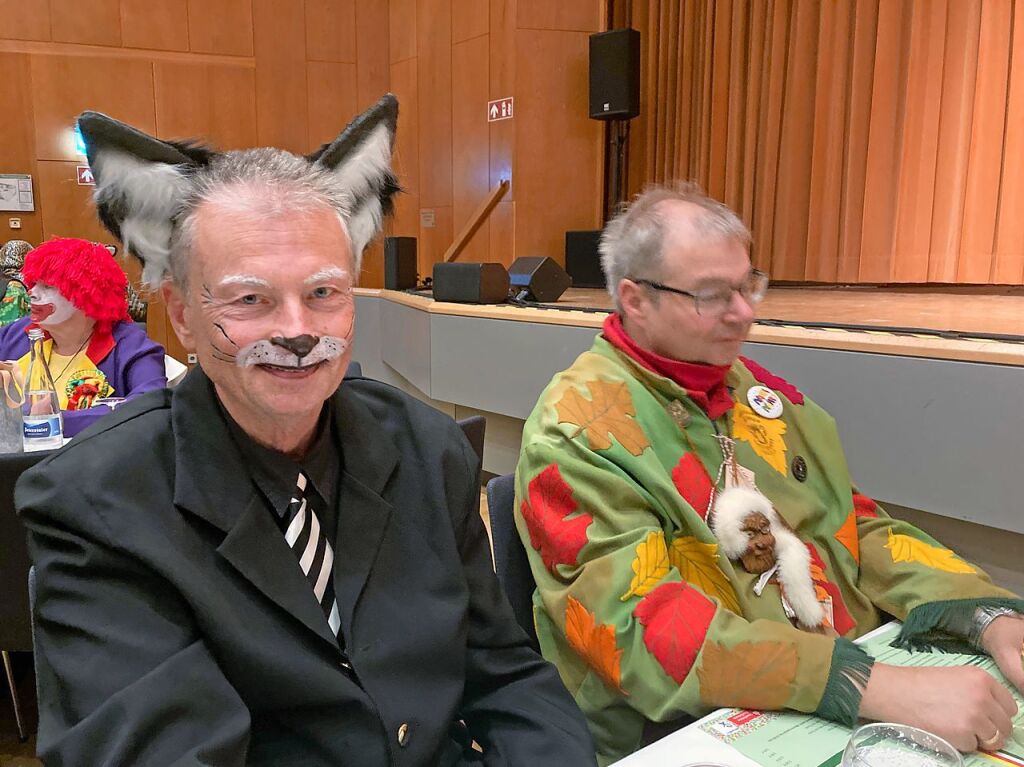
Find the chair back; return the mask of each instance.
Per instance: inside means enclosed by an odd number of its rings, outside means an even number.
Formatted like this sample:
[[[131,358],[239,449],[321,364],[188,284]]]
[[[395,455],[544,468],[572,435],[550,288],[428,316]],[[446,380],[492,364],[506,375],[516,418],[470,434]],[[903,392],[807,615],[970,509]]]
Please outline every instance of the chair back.
[[[497,577],[512,607],[517,621],[527,634],[535,649],[539,649],[533,617],[533,595],[536,585],[531,572],[527,555],[515,525],[514,514],[514,498],[515,494],[514,473],[492,478],[487,485],[486,490]]]
[[[349,363],[344,375],[345,378],[355,378],[362,377],[362,372],[360,363],[352,359]]]
[[[0,649],[8,651],[32,651],[32,639],[29,594],[25,587],[31,564],[27,547],[26,530],[16,515],[14,505],[14,487],[22,472],[50,455],[53,451],[0,454],[0,585]]]
[[[482,470],[486,427],[486,419],[482,416],[471,416],[457,421],[459,426],[465,434],[477,456],[480,465]]]

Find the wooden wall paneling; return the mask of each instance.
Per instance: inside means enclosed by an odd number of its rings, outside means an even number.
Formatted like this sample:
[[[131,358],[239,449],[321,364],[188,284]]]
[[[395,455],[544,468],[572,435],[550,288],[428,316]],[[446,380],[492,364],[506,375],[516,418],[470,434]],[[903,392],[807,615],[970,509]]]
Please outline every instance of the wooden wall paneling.
[[[867,150],[870,127],[871,99],[874,76],[874,53],[876,46],[879,0],[857,0],[854,5],[854,18],[850,65],[849,108],[845,132],[847,155],[843,184],[844,207],[841,213],[837,278],[841,282],[855,282],[858,276],[866,185]]]
[[[257,145],[256,116],[256,72],[252,67],[215,64],[195,64],[155,62],[154,67],[157,133],[162,138],[202,138],[219,149],[249,148]]]
[[[879,8],[878,24],[865,181],[865,196],[858,278],[866,282],[888,282],[891,277],[897,186],[901,165],[901,146],[905,94],[897,85],[905,81],[911,12],[909,6],[882,2]]]
[[[999,196],[995,249],[989,281],[999,284],[1024,284],[1024,216],[1020,215],[1024,208],[1024,31],[1024,3],[1014,3],[1014,9],[1012,49],[1007,101],[1006,130],[1003,148],[1003,170]]]
[[[189,51],[187,0],[120,0],[121,26],[123,46],[133,48],[178,51]]]
[[[113,237],[100,225],[92,200],[93,186],[78,186],[76,171],[77,162],[71,161],[38,161],[37,198],[42,209],[43,227],[43,240],[55,237],[75,237],[102,242],[113,242]]]
[[[815,75],[818,52],[819,6],[803,0],[797,0],[793,9],[786,77],[785,108],[782,119],[782,136],[780,144],[778,186],[776,201],[776,222],[774,228],[772,274],[777,279],[804,280],[805,274],[811,168],[809,148],[813,142],[813,121],[806,116],[815,114]]]
[[[188,18],[190,49],[195,52],[242,56],[253,56],[254,50],[253,6],[261,0],[188,0]],[[282,26],[286,28],[289,20],[283,17]],[[294,4],[289,4],[293,14],[295,10]]]
[[[357,77],[355,64],[311,61],[307,63],[307,76],[309,139],[311,149],[333,140],[353,118],[357,113]]]
[[[452,42],[457,43],[489,33],[489,3],[485,0],[452,0]]]
[[[307,60],[348,63],[356,63],[356,23],[355,0],[305,0],[306,42]],[[366,40],[363,44],[369,44],[374,41]]]
[[[452,206],[452,71],[451,48],[451,0],[417,0],[417,32],[420,156],[420,186],[421,206],[425,208]]]
[[[746,125],[745,112],[748,71],[747,60],[749,49],[749,33],[750,9],[748,3],[736,3],[733,8],[730,41],[730,63],[728,87],[728,129],[725,154],[725,184],[723,200],[742,216],[742,192],[745,167],[744,144]]]
[[[85,109],[103,112],[150,134],[156,131],[154,101],[153,68],[149,61],[118,58],[52,55],[31,55],[36,154],[39,160],[77,160],[84,163],[84,158],[75,153],[72,130],[76,116]]]
[[[989,280],[995,244],[996,215],[998,207],[1000,180],[1003,162],[1004,126],[1007,109],[1007,89],[1011,48],[1012,3],[1008,0],[990,0],[982,5],[973,116],[965,192],[964,217],[956,282],[984,283]]]
[[[846,147],[844,133],[847,105],[849,52],[853,9],[852,0],[838,0],[822,4],[819,28],[817,80],[815,84],[813,135],[810,155],[811,163],[805,272],[805,280],[831,282],[836,279],[838,260],[839,217],[842,206],[842,178]]]
[[[517,255],[515,240],[515,201],[504,201],[498,203],[492,211],[488,219],[489,227],[489,255],[487,260],[501,263],[508,267],[514,261]]]
[[[23,239],[37,246],[43,239],[41,209],[34,146],[31,73],[29,57],[23,54],[0,53],[0,102],[9,118],[0,120],[0,173],[32,174],[35,185],[35,212],[0,212],[0,243],[11,239]],[[20,230],[8,229],[8,219],[12,217],[20,218],[23,224]]]
[[[312,148],[308,134],[305,46],[305,25],[303,8],[290,0],[253,0],[253,34],[256,69],[257,138],[260,145],[277,147],[303,154]]]
[[[393,154],[393,166],[403,191],[396,196],[392,228],[394,236],[419,237],[420,206],[419,185],[419,117],[417,85],[417,58],[410,58],[391,66],[391,88],[399,102],[399,113],[395,147]]]
[[[3,19],[3,26],[0,30],[0,38],[22,40],[46,41],[51,39],[50,30],[50,10],[49,3],[41,0],[30,2],[23,0],[0,0],[0,19]]]
[[[892,279],[899,282],[923,282],[927,280],[936,166],[938,161],[938,141],[942,80],[934,74],[941,71],[945,50],[947,3],[938,2],[919,7],[920,13],[915,13],[912,24],[906,89],[908,94],[901,151],[901,168],[897,201]]]
[[[390,60],[391,64],[417,57],[417,0],[389,0],[389,30]]]
[[[51,13],[51,32],[53,41],[117,47],[121,45],[120,0],[48,0]],[[39,2],[39,0],[29,0],[29,2]]]
[[[770,27],[765,64],[766,86],[762,88],[762,99],[760,111],[758,155],[761,160],[761,173],[754,200],[752,257],[755,266],[774,275],[772,243],[775,219],[776,195],[776,184],[779,172],[779,156],[788,37],[788,8],[791,0],[771,0],[769,13]]]
[[[556,3],[549,0],[518,0],[516,23],[517,28],[525,29],[596,32],[604,30],[606,6],[602,0],[560,0]]]
[[[384,277],[383,233],[370,243],[364,251],[358,285],[367,288],[384,288]]]
[[[712,198],[722,201],[726,200],[726,175],[728,160],[728,153],[730,89],[730,72],[732,64],[732,31],[733,13],[740,13],[741,8],[730,0],[718,0],[709,15],[713,17],[713,60],[710,81],[710,92],[707,165],[707,191]],[[673,112],[672,123],[679,124]],[[678,169],[674,169],[674,175],[678,175]]]
[[[744,163],[742,194],[739,212],[748,226],[752,226],[754,217],[754,199],[758,162],[757,152],[759,107],[765,81],[764,75],[767,50],[766,44],[769,27],[766,16],[768,4],[763,2],[750,4],[749,39],[749,52],[746,75],[745,112],[742,123],[744,131],[742,154]]]
[[[516,35],[515,22],[516,0],[489,0],[489,101],[516,95]],[[516,124],[518,117],[508,120],[499,121],[489,124],[490,188],[494,188],[503,180],[511,180],[511,186],[499,205],[510,202],[516,198],[517,180],[513,174],[515,151]],[[514,108],[524,108],[525,91]],[[509,207],[510,214],[515,208]]]
[[[981,17],[981,3],[977,0],[957,0],[949,4],[945,57],[942,81],[942,95],[938,155],[942,160],[937,166],[935,180],[935,201],[932,219],[931,244],[928,279],[937,282],[953,282],[956,278],[961,237],[968,162],[969,158]]]
[[[602,126],[588,118],[588,33],[517,30],[516,73],[519,92],[529,96],[516,111],[516,161],[515,176],[517,180],[515,238],[518,255],[545,255],[564,262],[564,231],[596,228],[600,222]]]
[[[489,51],[487,34],[452,45],[452,145],[458,149],[453,152],[453,217],[454,231],[459,232],[490,192],[489,153],[489,135],[486,108],[489,86],[488,65]],[[486,219],[457,258],[463,262],[487,261],[489,249],[489,223]]]
[[[430,208],[433,212],[435,226],[429,227],[420,226],[419,231],[417,256],[420,274],[425,277],[432,274],[433,264],[441,260],[444,253],[454,240],[453,211],[452,206],[435,206]]]
[[[389,67],[390,58],[389,49],[389,3],[382,0],[356,0],[357,53],[357,110],[363,111],[378,101],[389,89],[390,72]]]

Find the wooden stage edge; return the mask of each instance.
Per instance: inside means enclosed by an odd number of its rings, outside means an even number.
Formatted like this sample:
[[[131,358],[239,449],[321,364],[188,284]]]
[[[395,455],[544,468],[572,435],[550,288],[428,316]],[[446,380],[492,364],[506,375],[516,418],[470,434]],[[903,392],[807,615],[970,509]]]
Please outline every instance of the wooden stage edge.
[[[773,324],[755,324],[749,337],[751,342],[1019,366],[1024,366],[1024,289],[1015,288],[926,290],[899,288],[892,289],[773,287],[758,309],[759,321],[771,320]],[[433,314],[584,327],[600,327],[611,305],[606,291],[591,289],[570,289],[557,303],[559,310],[506,304],[489,305],[436,302],[427,295],[376,289],[356,288],[357,296],[376,297]],[[863,330],[829,329],[801,326],[801,322],[869,326]],[[892,328],[959,333],[962,337],[952,338],[926,333],[892,332]],[[1021,341],[974,338],[971,334],[1019,337]],[[580,307],[590,311],[572,310],[567,307]]]

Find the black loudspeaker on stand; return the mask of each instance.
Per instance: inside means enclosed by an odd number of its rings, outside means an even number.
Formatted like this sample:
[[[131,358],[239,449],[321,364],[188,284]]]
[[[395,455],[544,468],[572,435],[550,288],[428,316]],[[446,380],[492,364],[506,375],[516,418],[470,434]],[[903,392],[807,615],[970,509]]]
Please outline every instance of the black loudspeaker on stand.
[[[565,237],[565,259],[566,269],[572,280],[573,286],[579,288],[606,288],[606,280],[601,264],[598,249],[601,234],[601,230],[582,230],[578,231],[567,231]]]
[[[640,33],[633,29],[616,29],[607,32],[592,34],[589,39],[589,96],[590,118],[603,120],[618,119],[632,119],[640,114]]]
[[[433,298],[437,301],[443,301],[469,303],[503,303],[508,299],[509,287],[509,274],[501,263],[451,263],[441,262],[434,264],[432,278]]]
[[[516,290],[518,299],[545,303],[554,302],[574,283],[565,270],[552,257],[537,257],[521,257],[516,259],[509,268],[510,283]]]
[[[417,240],[413,237],[386,237],[384,241],[384,288],[390,290],[403,290],[415,288],[417,284]]]

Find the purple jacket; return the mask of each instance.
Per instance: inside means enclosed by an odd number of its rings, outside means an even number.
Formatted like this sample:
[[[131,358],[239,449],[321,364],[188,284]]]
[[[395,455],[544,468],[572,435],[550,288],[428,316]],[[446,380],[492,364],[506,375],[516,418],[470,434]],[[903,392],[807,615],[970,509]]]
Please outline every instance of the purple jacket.
[[[144,327],[132,322],[119,322],[112,327],[112,334],[115,344],[112,350],[96,364],[113,388],[115,397],[131,398],[148,391],[164,388],[167,384],[165,373],[164,348],[147,337]],[[18,360],[30,351],[26,329],[32,320],[26,317],[0,328],[0,360]],[[112,410],[108,406],[101,405],[88,409],[76,411],[63,410],[64,437],[72,437]]]

